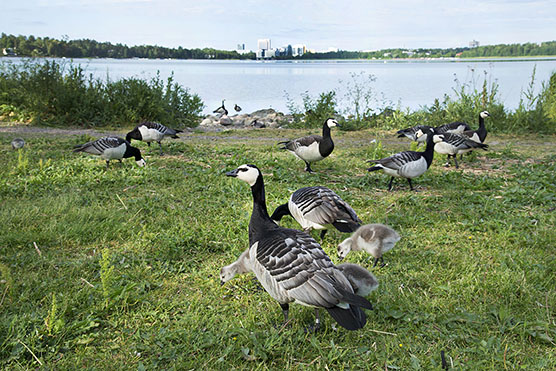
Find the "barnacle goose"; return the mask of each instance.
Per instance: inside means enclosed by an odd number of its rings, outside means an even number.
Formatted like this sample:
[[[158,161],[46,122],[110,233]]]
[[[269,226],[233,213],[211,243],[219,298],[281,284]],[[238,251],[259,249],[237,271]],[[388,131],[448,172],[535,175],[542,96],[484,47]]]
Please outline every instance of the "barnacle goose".
[[[367,161],[376,165],[368,169],[368,171],[373,171],[382,170],[391,177],[388,187],[389,192],[391,190],[394,178],[395,177],[402,177],[407,179],[411,190],[414,190],[411,179],[419,176],[428,170],[432,162],[434,154],[434,147],[432,129],[429,128],[425,133],[419,130],[417,136],[427,135],[426,148],[424,152],[410,151],[406,151],[398,153],[386,158],[377,160],[371,160]]]
[[[126,140],[131,143],[132,139],[143,141],[147,143],[150,147],[150,143],[154,141],[158,142],[161,156],[163,154],[162,149],[161,142],[164,137],[169,136],[172,138],[180,138],[175,134],[183,132],[181,130],[173,129],[166,127],[166,126],[156,122],[143,122],[135,127],[135,128],[126,135]]]
[[[19,149],[20,149],[24,147],[25,143],[24,139],[20,138],[15,138],[11,141],[12,149],[16,150]]]
[[[225,175],[235,177],[248,183],[251,187],[253,199],[253,209],[249,225],[249,260],[251,267],[257,278],[265,289],[281,306],[286,323],[288,319],[289,303],[293,302],[316,308],[317,321],[315,326],[319,326],[318,308],[325,308],[334,319],[343,327],[349,330],[361,329],[366,324],[366,316],[362,308],[373,309],[369,301],[355,294],[349,282],[340,270],[336,268],[319,244],[310,236],[304,232],[278,226],[267,213],[263,177],[259,169],[253,165],[243,165]]]
[[[484,143],[485,140],[487,135],[487,132],[484,121],[485,118],[490,116],[489,112],[488,111],[484,111],[479,114],[479,128],[476,130],[467,130],[462,133],[464,136],[468,137],[473,140],[480,143]]]
[[[328,188],[320,186],[314,186],[312,187],[306,187],[296,190],[290,197],[288,203],[281,205],[275,209],[271,217],[275,221],[279,222],[283,216],[288,215],[293,216],[296,221],[300,224],[304,231],[308,232],[313,229],[321,230],[321,240],[323,239],[328,229],[334,227],[338,230],[345,233],[354,232],[362,223],[352,208],[334,192]]]
[[[346,277],[350,283],[355,293],[360,296],[365,297],[372,291],[376,289],[379,285],[378,281],[375,276],[366,269],[357,264],[347,263],[343,263],[336,266]]]
[[[341,270],[350,283],[355,293],[360,296],[365,297],[372,291],[378,287],[378,281],[374,275],[364,268],[356,264],[348,263],[345,263],[335,266]],[[231,280],[237,275],[252,272],[252,270],[249,259],[249,249],[246,249],[238,258],[237,260],[221,269],[220,274],[220,284],[222,285]]]
[[[106,166],[109,167],[109,161],[116,159],[121,162],[122,158],[134,157],[138,166],[143,167],[146,163],[142,157],[139,149],[133,146],[127,141],[119,137],[105,137],[80,145],[75,145],[73,152],[85,152],[90,154],[97,155],[106,160]]]
[[[234,109],[236,112],[240,112],[242,109],[239,105],[235,104]]]
[[[448,161],[446,165],[449,166],[449,160],[451,156],[454,160],[456,169],[459,168],[456,156],[458,154],[462,154],[470,151],[476,148],[480,148],[487,151],[488,145],[477,142],[465,136],[451,133],[437,134],[433,134],[434,149],[437,153],[448,155]]]
[[[310,166],[311,163],[319,161],[330,155],[335,147],[330,134],[330,130],[332,127],[339,126],[337,121],[332,118],[328,118],[323,125],[323,132],[322,136],[316,135],[311,135],[288,141],[278,142],[284,146],[280,149],[285,149],[293,153],[297,157],[304,161],[306,166],[304,171],[313,172]]]
[[[363,226],[362,226],[350,237],[344,240],[337,248],[339,258],[343,260],[350,251],[359,251],[364,250],[375,258],[373,266],[374,268],[380,260],[384,266],[382,254],[393,248],[396,243],[400,240],[399,234],[394,230],[388,226],[381,224],[368,224]]]
[[[225,99],[222,100],[222,105],[213,111],[213,113],[216,113],[222,115],[220,116],[227,115],[228,115],[228,112],[224,105]]]

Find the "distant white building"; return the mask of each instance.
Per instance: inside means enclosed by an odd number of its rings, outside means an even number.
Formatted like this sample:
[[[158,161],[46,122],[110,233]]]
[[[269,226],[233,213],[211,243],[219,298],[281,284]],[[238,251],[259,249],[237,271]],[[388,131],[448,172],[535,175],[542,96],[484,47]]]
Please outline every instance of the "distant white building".
[[[257,44],[258,49],[256,53],[256,58],[259,59],[268,59],[273,57],[277,54],[271,48],[271,40],[269,39],[258,39]]]
[[[236,52],[241,55],[250,53],[252,51],[245,49],[245,44],[241,43],[243,44],[237,44],[237,47]]]
[[[257,46],[259,50],[270,50],[271,48],[271,40],[269,39],[258,39]]]
[[[471,48],[475,48],[480,46],[480,45],[479,41],[475,40],[471,40],[473,41],[469,42],[469,47]]]

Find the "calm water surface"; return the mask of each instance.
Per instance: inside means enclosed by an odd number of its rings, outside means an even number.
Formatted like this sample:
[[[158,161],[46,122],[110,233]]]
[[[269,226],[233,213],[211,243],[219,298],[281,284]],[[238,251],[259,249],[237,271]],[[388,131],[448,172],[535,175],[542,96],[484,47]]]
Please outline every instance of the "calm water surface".
[[[499,98],[507,108],[514,109],[518,106],[522,90],[526,89],[536,65],[536,91],[540,91],[540,83],[548,80],[552,72],[556,71],[556,60],[531,60],[478,61],[474,60],[450,61],[268,61],[153,60],[131,59],[127,60],[105,59],[77,59],[72,62],[81,64],[87,72],[104,79],[108,76],[113,80],[125,77],[151,78],[158,72],[164,80],[173,73],[175,81],[199,95],[206,105],[204,112],[207,113],[220,106],[221,99],[226,99],[226,106],[230,111],[236,103],[242,107],[244,112],[270,107],[288,113],[286,94],[300,106],[301,94],[307,92],[314,96],[326,91],[335,90],[341,106],[346,106],[345,92],[346,82],[351,80],[351,74],[373,74],[377,79],[369,85],[376,93],[380,107],[385,101],[404,108],[415,109],[433,104],[435,98],[442,98],[445,94],[452,95],[457,84],[455,80],[480,87],[486,75],[487,81],[499,84]]]

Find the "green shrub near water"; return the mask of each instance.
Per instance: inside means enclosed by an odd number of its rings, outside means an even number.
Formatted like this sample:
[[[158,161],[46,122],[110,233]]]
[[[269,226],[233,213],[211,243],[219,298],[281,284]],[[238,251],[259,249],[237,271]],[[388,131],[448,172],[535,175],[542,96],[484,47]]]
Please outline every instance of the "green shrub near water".
[[[196,127],[203,104],[200,97],[174,82],[172,75],[164,82],[158,74],[148,81],[136,78],[127,78],[116,81],[104,81],[87,74],[83,67],[70,63],[46,60],[39,62],[29,59],[20,64],[0,63],[0,115],[10,117],[17,120],[30,120],[34,123],[41,124],[99,126],[109,125],[118,126],[148,120],[159,121],[177,127]]]
[[[337,99],[323,99],[330,96],[336,98],[334,91],[324,93],[313,99],[308,93],[303,94],[303,107],[296,107],[291,98],[287,95],[288,107],[296,120],[290,127],[316,127],[315,117],[342,115],[347,118],[342,125],[343,130],[358,130],[367,128],[400,129],[419,124],[433,126],[455,121],[467,122],[473,127],[478,127],[478,113],[486,109],[491,115],[488,121],[488,130],[493,132],[510,133],[521,133],[530,132],[550,134],[556,132],[556,72],[552,74],[548,84],[543,83],[541,93],[535,94],[535,78],[536,70],[534,69],[527,89],[523,91],[518,108],[513,111],[507,109],[500,100],[498,83],[491,81],[487,71],[482,79],[473,74],[469,81],[462,82],[456,77],[453,97],[446,94],[442,99],[435,99],[432,105],[414,111],[398,108],[394,109],[392,103],[379,98],[372,85],[375,80],[374,76],[363,73],[359,74],[352,74],[348,81],[340,81],[340,87],[347,92],[342,102]],[[343,110],[338,106],[344,106]]]

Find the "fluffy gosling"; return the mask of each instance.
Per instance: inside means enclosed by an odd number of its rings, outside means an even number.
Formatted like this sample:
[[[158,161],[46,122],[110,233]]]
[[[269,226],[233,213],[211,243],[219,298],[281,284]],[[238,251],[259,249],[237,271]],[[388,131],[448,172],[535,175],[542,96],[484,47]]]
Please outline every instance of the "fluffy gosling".
[[[401,238],[398,233],[388,226],[381,224],[367,224],[357,229],[351,236],[338,245],[338,255],[340,259],[344,259],[347,254],[351,251],[359,251],[364,250],[375,258],[374,261],[373,267],[375,267],[380,259],[381,263],[381,266],[384,266],[383,254],[393,248],[394,246]]]

